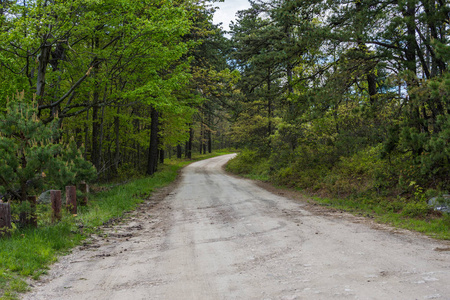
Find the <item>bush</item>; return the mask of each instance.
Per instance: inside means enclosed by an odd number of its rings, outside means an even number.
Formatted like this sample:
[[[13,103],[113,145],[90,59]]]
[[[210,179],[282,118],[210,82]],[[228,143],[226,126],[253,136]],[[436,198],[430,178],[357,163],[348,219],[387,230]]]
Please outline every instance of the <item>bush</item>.
[[[245,149],[238,156],[229,161],[226,167],[228,171],[239,174],[250,174],[254,173],[255,169],[258,169],[258,167],[263,160],[263,159],[257,151]]]
[[[413,202],[408,202],[403,208],[402,212],[401,213],[403,216],[415,218],[420,217],[424,217],[430,212],[430,208],[428,207],[427,203],[420,201],[421,202],[411,201]]]

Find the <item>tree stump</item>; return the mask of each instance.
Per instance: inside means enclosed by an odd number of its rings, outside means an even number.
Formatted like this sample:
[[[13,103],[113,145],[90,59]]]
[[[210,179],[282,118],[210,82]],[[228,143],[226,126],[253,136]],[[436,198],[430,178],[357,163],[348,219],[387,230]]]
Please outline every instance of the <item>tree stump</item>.
[[[52,214],[52,220],[53,222],[61,220],[62,215],[61,212],[62,203],[61,198],[61,191],[59,190],[52,190],[50,191],[51,199],[51,205],[53,213]]]
[[[81,182],[79,185],[79,189],[83,194],[82,198],[80,200],[80,205],[82,206],[86,206],[88,202],[88,198],[89,188],[88,184],[84,182]]]
[[[77,214],[77,206],[76,187],[74,186],[66,186],[66,207],[69,212],[73,215]]]
[[[6,236],[10,236],[9,228],[10,230],[11,228],[11,213],[10,204],[8,203],[0,203],[0,238]]]

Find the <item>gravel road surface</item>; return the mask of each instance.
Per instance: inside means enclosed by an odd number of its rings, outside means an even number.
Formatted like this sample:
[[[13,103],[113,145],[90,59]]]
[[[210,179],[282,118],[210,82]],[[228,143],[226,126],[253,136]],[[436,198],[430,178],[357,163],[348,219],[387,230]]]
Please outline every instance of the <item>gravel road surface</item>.
[[[450,244],[373,223],[367,219],[324,208],[269,192],[250,181],[226,175],[221,167],[234,155],[227,155],[194,163],[185,168],[180,179],[174,188],[164,190],[150,199],[135,212],[128,216],[128,221],[105,229],[105,234],[91,237],[90,241],[56,263],[45,278],[31,283],[34,287],[30,293],[24,295],[23,299],[105,299],[109,300],[166,299],[172,300],[235,299],[450,299]]]

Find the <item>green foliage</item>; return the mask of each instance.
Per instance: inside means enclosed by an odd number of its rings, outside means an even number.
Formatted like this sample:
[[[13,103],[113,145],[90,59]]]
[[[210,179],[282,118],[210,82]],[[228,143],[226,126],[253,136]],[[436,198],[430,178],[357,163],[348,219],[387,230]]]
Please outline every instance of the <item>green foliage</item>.
[[[56,127],[56,122],[45,125],[38,119],[36,103],[27,101],[22,93],[8,103],[7,112],[1,116],[0,123],[0,193],[8,192],[23,202],[32,186],[39,188],[45,182],[55,184],[54,188],[60,188],[67,184],[75,184],[82,180],[90,181],[95,178],[95,170],[90,163],[85,161],[73,141],[68,145],[63,145],[57,141],[59,133]]]
[[[267,162],[267,158],[263,157],[257,151],[247,150],[243,150],[238,157],[231,160],[227,165],[227,170],[239,174],[251,174],[262,175],[267,174],[267,166],[268,166]]]
[[[430,212],[430,208],[428,207],[427,203],[422,201],[418,202],[412,201],[412,202],[405,203],[407,204],[403,207],[401,214],[408,217],[415,218],[425,216]]]
[[[30,99],[35,92],[40,119],[46,124],[58,115],[57,126],[62,129],[60,139],[68,144],[73,136],[78,148],[85,144],[84,157],[92,161],[98,169],[99,179],[111,179],[122,163],[138,171],[144,168],[142,154],[148,151],[150,114],[151,106],[162,113],[159,148],[169,149],[188,140],[189,124],[193,123],[198,106],[204,99],[198,93],[201,79],[194,77],[194,68],[205,62],[208,70],[220,72],[227,68],[226,47],[229,42],[212,22],[213,9],[205,3],[187,1],[131,0],[105,0],[97,1],[76,0],[70,1],[11,1],[2,9],[0,37],[0,112],[6,111],[6,97],[19,90],[25,90],[26,97]]]
[[[237,22],[232,28],[233,39],[237,52],[234,57],[241,73],[241,80],[237,85],[243,98],[238,108],[231,133],[237,142],[267,159],[266,165],[244,153],[233,162],[230,170],[255,173],[256,166],[263,166],[271,181],[277,184],[293,187],[333,198],[340,197],[353,197],[350,207],[387,211],[396,214],[395,218],[429,218],[430,214],[425,205],[428,189],[440,194],[450,190],[449,122],[450,96],[448,23],[445,16],[448,9],[442,1],[404,1],[387,3],[383,1],[252,1],[251,8],[239,13]],[[328,12],[324,18],[323,11]]]

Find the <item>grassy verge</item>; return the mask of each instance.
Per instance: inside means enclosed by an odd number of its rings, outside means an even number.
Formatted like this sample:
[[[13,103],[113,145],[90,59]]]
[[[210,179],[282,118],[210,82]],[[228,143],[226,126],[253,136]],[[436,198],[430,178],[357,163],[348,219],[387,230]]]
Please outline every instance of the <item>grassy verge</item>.
[[[63,216],[62,221],[56,224],[51,224],[50,211],[48,205],[39,205],[38,210],[39,224],[37,229],[30,229],[14,230],[10,238],[0,239],[0,300],[18,299],[18,293],[22,293],[28,290],[27,278],[37,279],[41,275],[46,273],[50,264],[56,261],[58,256],[68,253],[70,249],[78,245],[91,233],[95,232],[99,226],[109,220],[122,217],[125,212],[133,210],[156,189],[163,187],[175,180],[180,169],[191,162],[229,153],[230,152],[217,152],[212,154],[198,155],[191,160],[167,160],[165,164],[159,167],[159,171],[151,177],[138,178],[126,184],[113,187],[103,187],[103,191],[90,195],[88,206],[80,208],[76,217],[67,214]]]
[[[312,199],[319,204],[350,212],[354,214],[361,215],[372,218],[377,222],[391,225],[395,227],[416,231],[437,239],[450,240],[450,215],[433,212],[427,208],[416,202],[410,202],[406,203],[400,200],[396,201],[380,198],[351,197],[343,198],[322,198],[312,196]]]
[[[378,222],[391,225],[400,228],[416,231],[437,239],[450,240],[450,215],[431,210],[423,199],[414,199],[392,198],[380,196],[373,193],[350,194],[346,197],[316,197],[317,193],[311,192],[305,189],[301,190],[296,188],[296,183],[291,180],[282,181],[274,179],[268,172],[267,161],[257,156],[252,152],[247,151],[230,161],[226,169],[231,172],[247,178],[265,181],[273,184],[275,187],[285,189],[294,189],[321,205],[327,206],[364,216],[372,218]]]

